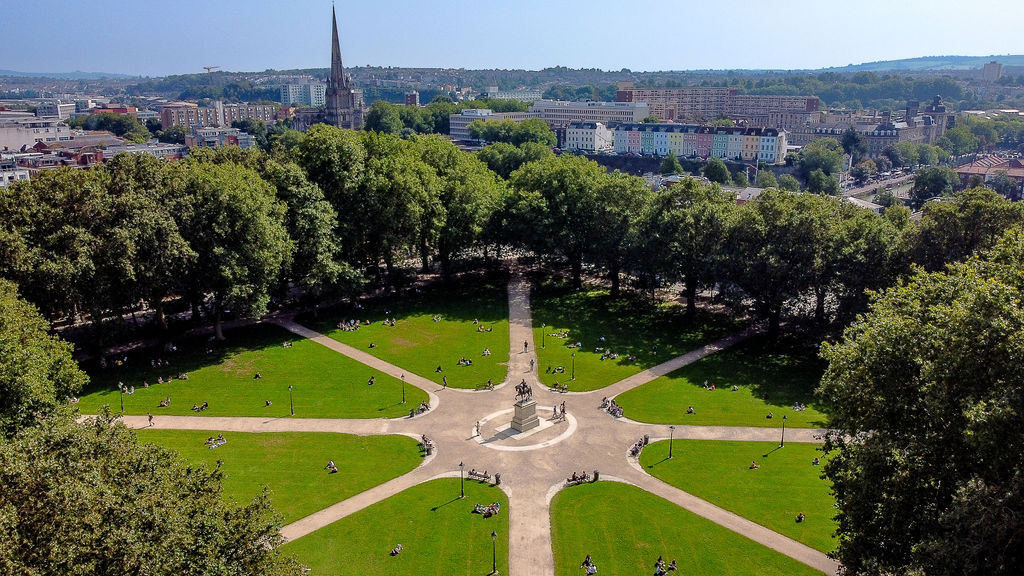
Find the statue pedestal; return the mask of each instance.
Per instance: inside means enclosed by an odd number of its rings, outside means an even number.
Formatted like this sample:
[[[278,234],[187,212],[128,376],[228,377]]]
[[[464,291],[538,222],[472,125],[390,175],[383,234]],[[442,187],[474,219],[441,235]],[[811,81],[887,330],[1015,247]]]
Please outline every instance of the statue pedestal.
[[[519,432],[523,432],[540,426],[540,422],[536,412],[536,401],[531,399],[520,401],[514,404],[514,416],[511,423],[511,428]]]

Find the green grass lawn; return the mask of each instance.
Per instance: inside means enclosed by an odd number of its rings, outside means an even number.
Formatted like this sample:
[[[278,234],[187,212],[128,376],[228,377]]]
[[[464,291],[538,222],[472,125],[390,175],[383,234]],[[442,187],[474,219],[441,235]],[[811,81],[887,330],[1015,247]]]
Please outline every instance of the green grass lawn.
[[[444,478],[417,485],[283,546],[282,551],[293,556],[313,570],[310,574],[324,576],[353,575],[438,575],[484,575],[492,572],[492,531],[497,533],[496,546],[497,567],[500,573],[508,575],[508,499],[499,488],[473,482],[465,483],[466,499],[459,500],[459,478]],[[489,505],[493,502],[501,503],[501,513],[489,518],[471,512],[475,504]],[[397,556],[390,556],[389,551],[400,542],[404,550]]]
[[[817,347],[803,346],[785,339],[771,344],[763,337],[755,337],[730,349],[719,352],[653,381],[619,395],[615,401],[623,407],[625,417],[648,423],[781,427],[781,417],[785,415],[789,427],[825,427],[828,418],[813,406],[813,390],[817,387],[826,364],[817,357]],[[808,409],[799,411],[793,409],[794,402],[804,404]],[[702,386],[706,380],[716,390],[707,390]],[[693,406],[696,414],[687,414],[688,406]],[[775,418],[765,418],[771,411]],[[733,384],[739,389],[732,391]]]
[[[683,354],[740,328],[736,322],[725,317],[701,313],[691,320],[684,317],[685,307],[674,304],[653,304],[639,297],[627,294],[613,300],[605,289],[592,289],[575,292],[562,285],[544,284],[536,290],[532,299],[534,335],[538,356],[541,382],[549,386],[555,382],[568,383],[570,391],[584,391],[602,388],[641,371]],[[617,359],[601,359],[603,350],[619,354]],[[561,365],[565,373],[548,373],[548,368],[557,369]],[[568,339],[556,336],[568,330]],[[568,347],[578,342],[583,345],[578,348]],[[636,359],[628,360],[632,354]]]
[[[821,575],[817,571],[687,511],[670,502],[633,486],[614,482],[599,482],[569,488],[558,493],[552,503],[552,534],[556,576],[575,576],[583,573],[580,564],[589,553],[602,575],[653,574],[655,561],[661,555],[666,562],[677,561],[679,575]]]
[[[218,436],[216,431],[154,430],[138,430],[139,441],[156,444],[175,450],[190,462],[213,467],[220,461],[224,476],[222,486],[226,495],[238,503],[246,502],[258,495],[263,486],[269,487],[274,509],[282,515],[287,524],[412,470],[420,463],[423,454],[415,440],[401,435],[371,436],[325,433],[246,433],[224,432],[227,443],[213,450],[204,445],[207,438]],[[339,471],[331,475],[323,468],[332,459]]]
[[[509,354],[507,288],[503,285],[465,283],[436,287],[419,294],[387,297],[365,301],[361,310],[345,309],[323,314],[319,318],[301,317],[299,321],[339,341],[350,345],[440,384],[445,376],[450,387],[471,389],[484,386],[489,378],[496,386],[506,379]],[[353,331],[345,331],[337,328],[339,321],[368,320],[373,323]],[[397,318],[397,326],[384,325],[385,317]],[[471,366],[458,365],[458,361],[464,357],[473,361]],[[489,348],[491,355],[483,356],[484,349]],[[435,316],[441,316],[441,321],[434,321]],[[443,372],[435,372],[440,364]]]
[[[832,552],[836,543],[832,536],[836,528],[834,502],[828,481],[820,478],[821,467],[812,465],[813,458],[822,456],[818,445],[789,443],[779,450],[778,443],[717,441],[675,440],[673,447],[673,459],[667,460],[668,442],[662,441],[650,444],[642,452],[640,460],[645,470],[665,482],[823,552]],[[805,521],[798,523],[794,520],[799,512],[806,515]],[[761,465],[758,469],[749,469],[752,460]]]
[[[304,340],[276,325],[257,324],[227,332],[227,342],[219,343],[200,338],[177,342],[178,351],[158,355],[172,364],[167,367],[152,368],[149,361],[157,356],[155,352],[131,354],[126,364],[88,368],[92,382],[84,393],[78,406],[82,413],[96,413],[106,403],[115,411],[121,410],[117,382],[136,387],[134,394],[123,395],[125,413],[130,414],[226,416],[254,416],[275,418],[289,416],[289,386],[294,386],[292,393],[296,417],[365,418],[402,416],[427,398],[426,392],[406,384],[406,405],[401,404],[403,383],[309,340]],[[157,384],[157,378],[174,376],[187,372],[190,378]],[[208,409],[200,413],[191,410],[193,404],[208,402]],[[168,407],[159,407],[160,401],[169,396],[172,402]],[[375,385],[367,385],[370,376],[375,376]],[[289,349],[281,346],[286,341],[294,343]],[[253,379],[258,371],[263,378]]]

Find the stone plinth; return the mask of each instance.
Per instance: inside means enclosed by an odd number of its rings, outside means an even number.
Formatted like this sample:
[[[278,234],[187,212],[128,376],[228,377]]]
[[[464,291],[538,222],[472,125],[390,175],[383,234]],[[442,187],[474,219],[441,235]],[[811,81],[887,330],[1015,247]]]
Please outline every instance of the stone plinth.
[[[523,432],[537,427],[541,424],[536,413],[536,402],[532,399],[527,400],[522,400],[514,404],[514,416],[511,423],[511,428],[519,432]]]

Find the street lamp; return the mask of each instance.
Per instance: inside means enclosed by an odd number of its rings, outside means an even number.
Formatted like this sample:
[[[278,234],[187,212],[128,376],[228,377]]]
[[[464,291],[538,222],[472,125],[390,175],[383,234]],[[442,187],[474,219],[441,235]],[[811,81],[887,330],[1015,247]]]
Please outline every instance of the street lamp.
[[[293,417],[295,415],[294,408],[292,391],[293,389],[293,385],[289,385],[288,390],[289,388],[289,392],[290,412]]]
[[[675,426],[673,425],[669,425],[670,433],[670,448],[668,456],[669,460],[673,458],[673,446],[674,432]]]
[[[575,359],[576,353],[574,352],[571,354],[572,360],[571,380],[575,380]]]
[[[123,397],[124,391],[124,387],[122,382],[119,382],[118,385],[119,392],[120,402],[121,413],[123,414],[124,412]]]
[[[459,465],[460,469],[460,498],[465,498],[464,487],[464,477],[463,473],[464,469],[464,463],[460,461]]]
[[[405,383],[405,379],[404,372],[401,376],[402,386],[402,404],[406,403]]]
[[[784,446],[784,442],[785,428],[787,417],[786,415],[783,415],[782,424],[782,431],[780,443],[780,448]]]
[[[546,323],[542,323],[542,348],[546,348],[545,344],[546,332]]]
[[[492,570],[491,575],[499,574],[496,567],[496,537],[497,535],[495,531],[492,531]]]

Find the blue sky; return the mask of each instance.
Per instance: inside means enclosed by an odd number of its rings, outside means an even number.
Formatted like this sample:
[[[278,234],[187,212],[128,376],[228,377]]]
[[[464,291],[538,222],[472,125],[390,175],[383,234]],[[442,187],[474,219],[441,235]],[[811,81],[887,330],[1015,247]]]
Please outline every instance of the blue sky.
[[[725,68],[814,68],[929,55],[983,55],[1023,53],[1024,10],[1018,0],[865,0],[841,2],[799,0],[710,2],[705,0],[524,0],[495,2],[490,0],[379,0],[337,1],[343,56],[346,66],[365,65],[474,68],[540,68],[558,65],[579,68],[650,70]],[[102,71],[154,76],[202,71],[203,65],[218,65],[233,72],[329,66],[330,0],[101,0],[3,0],[0,4],[0,68],[31,72]]]

